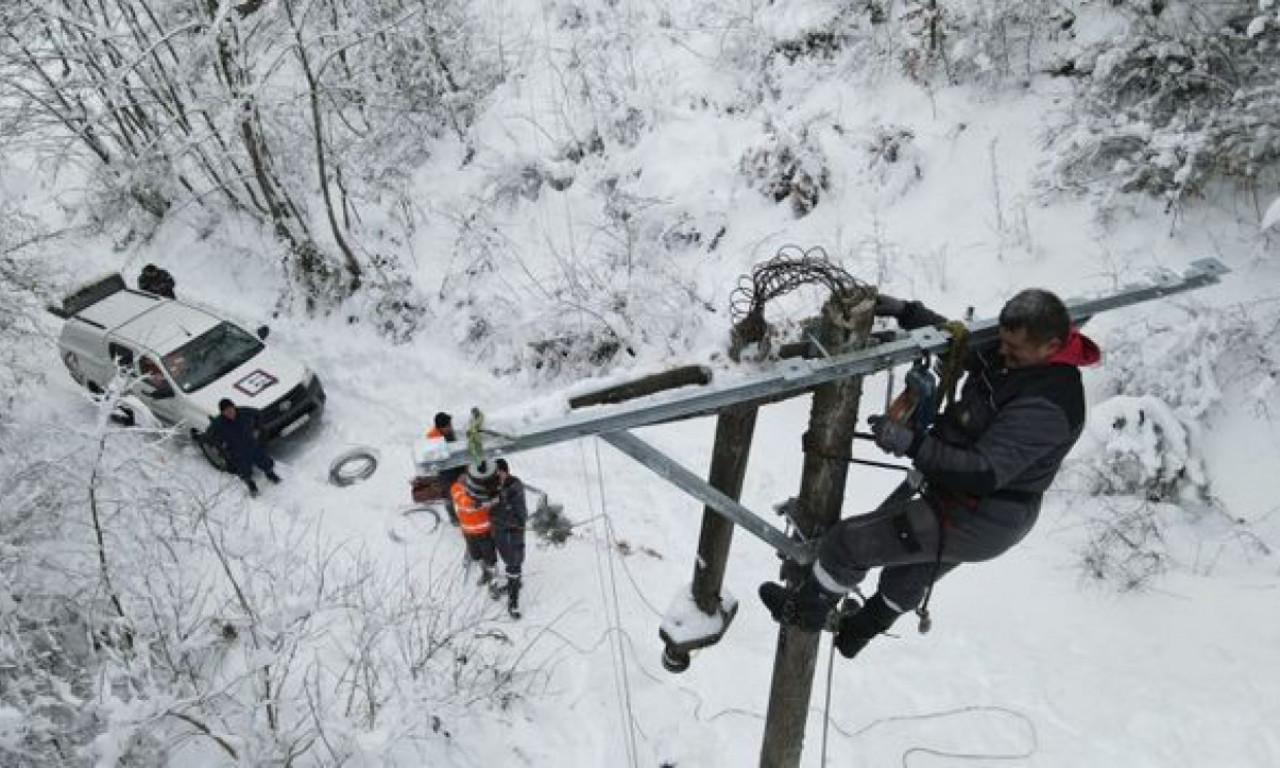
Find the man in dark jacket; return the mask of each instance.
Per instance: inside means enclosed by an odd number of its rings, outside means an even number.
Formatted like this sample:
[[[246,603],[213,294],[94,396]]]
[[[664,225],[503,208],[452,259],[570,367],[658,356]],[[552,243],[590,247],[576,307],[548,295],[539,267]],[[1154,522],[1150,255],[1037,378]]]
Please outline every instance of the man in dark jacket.
[[[888,629],[901,614],[920,605],[935,581],[960,564],[993,559],[1021,541],[1036,522],[1043,492],[1049,488],[1063,460],[1082,432],[1085,420],[1085,402],[1079,367],[1099,361],[1098,347],[1072,327],[1062,300],[1044,290],[1028,289],[1013,297],[1000,312],[998,343],[971,351],[960,395],[927,432],[874,415],[870,420],[877,445],[893,455],[909,457],[925,481],[919,493],[895,494],[874,512],[842,520],[821,538],[818,560],[796,590],[772,582],[761,585],[760,595],[776,620],[816,632],[826,626],[831,609],[874,567],[882,567],[877,592],[857,611],[840,614],[835,644],[844,656],[852,658],[874,637]],[[908,329],[944,323],[946,319],[918,303],[880,296],[875,313],[896,318],[901,327]]]
[[[505,565],[506,581],[504,588],[508,597],[508,611],[513,618],[520,618],[519,597],[522,585],[522,566],[525,556],[525,530],[528,516],[525,490],[522,481],[510,473],[507,461],[499,457],[495,462],[499,485],[499,499],[491,513],[493,532],[498,554]]]
[[[169,272],[152,264],[148,264],[143,267],[138,279],[138,289],[157,295],[172,299],[175,299],[175,280]]]
[[[230,471],[239,476],[246,484],[252,497],[258,495],[258,488],[252,477],[254,466],[262,469],[267,479],[274,483],[280,483],[281,479],[274,471],[274,461],[266,452],[256,434],[258,410],[251,408],[237,408],[231,400],[223,398],[219,403],[220,416],[213,418],[203,438],[222,448]]]

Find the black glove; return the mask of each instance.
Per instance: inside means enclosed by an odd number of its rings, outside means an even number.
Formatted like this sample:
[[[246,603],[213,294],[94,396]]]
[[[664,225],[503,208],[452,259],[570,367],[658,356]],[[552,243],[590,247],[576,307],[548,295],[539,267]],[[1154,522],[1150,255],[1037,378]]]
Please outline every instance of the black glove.
[[[877,445],[883,450],[895,456],[907,456],[914,457],[925,435],[889,419],[882,415],[869,416],[868,422]]]
[[[875,317],[891,317],[896,318],[900,317],[907,307],[907,302],[901,299],[887,295],[882,294],[878,294],[876,298],[874,313]]]

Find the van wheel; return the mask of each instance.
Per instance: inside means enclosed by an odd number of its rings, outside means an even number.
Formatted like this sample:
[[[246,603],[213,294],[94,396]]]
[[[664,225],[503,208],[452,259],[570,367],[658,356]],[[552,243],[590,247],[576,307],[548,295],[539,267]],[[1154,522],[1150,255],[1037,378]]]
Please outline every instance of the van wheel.
[[[197,437],[196,439],[202,454],[211,465],[220,472],[229,472],[228,462],[224,452],[219,446],[206,440]]]

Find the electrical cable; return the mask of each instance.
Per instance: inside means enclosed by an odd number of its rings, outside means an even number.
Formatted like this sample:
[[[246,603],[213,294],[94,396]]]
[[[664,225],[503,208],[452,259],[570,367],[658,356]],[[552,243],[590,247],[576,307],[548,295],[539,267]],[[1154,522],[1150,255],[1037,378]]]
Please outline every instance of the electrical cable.
[[[604,520],[608,553],[607,561],[612,603],[614,625],[621,631],[620,599],[618,593],[616,575],[614,568],[615,550],[612,533],[612,524],[609,515],[603,477],[603,469],[599,446],[599,438],[593,440],[600,507],[600,513]],[[617,645],[626,714],[628,723],[628,734],[633,765],[638,767],[638,749],[635,736],[636,721],[634,711],[625,654],[620,641]]]
[[[618,693],[618,702],[620,720],[627,733],[626,746],[629,765],[633,768],[638,768],[638,756],[635,749],[633,722],[635,716],[629,709],[629,703],[625,700],[629,693],[629,688],[623,681],[622,669],[626,665],[619,645],[615,639],[616,631],[621,631],[621,625],[616,612],[608,614],[608,627],[610,631],[610,655],[615,689]],[[579,440],[579,456],[588,506],[588,511],[605,523],[603,540],[610,557],[612,549],[607,524],[607,514],[603,508],[603,485],[602,478],[597,477],[601,506],[601,511],[596,515],[591,492],[590,473],[585,448]],[[609,604],[609,593],[606,587],[605,568],[601,561],[602,556],[601,547],[597,545],[594,550],[597,579],[600,589],[601,600],[608,609]]]
[[[636,595],[648,610],[656,617],[660,619],[664,618],[664,613],[657,609],[640,587],[639,583],[630,569],[625,558],[618,561],[621,566]],[[606,516],[602,516],[610,532],[610,540],[613,540],[613,530],[612,521]]]
[[[401,515],[406,517],[412,514],[423,513],[431,516],[434,522],[428,533],[435,533],[439,528],[442,521],[441,516],[439,511],[431,506],[423,504],[413,506],[406,509],[402,510]]]
[[[831,721],[830,715],[835,649],[834,638],[830,645],[827,666],[824,706],[823,707],[823,722],[820,766],[827,766],[828,740]]]
[[[341,454],[331,462],[328,475],[330,483],[339,487],[346,487],[362,481],[372,476],[376,471],[379,462],[377,454],[373,449],[365,447],[357,447]]]

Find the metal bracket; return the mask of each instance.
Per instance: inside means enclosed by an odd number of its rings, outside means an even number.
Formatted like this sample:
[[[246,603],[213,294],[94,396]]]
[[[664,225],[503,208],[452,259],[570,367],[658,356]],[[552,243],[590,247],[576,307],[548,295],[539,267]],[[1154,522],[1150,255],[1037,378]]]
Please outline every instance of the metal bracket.
[[[813,562],[816,555],[813,548],[793,539],[738,502],[712,486],[646,442],[626,431],[602,433],[600,438],[723,516],[761,539],[792,560],[805,564]]]

